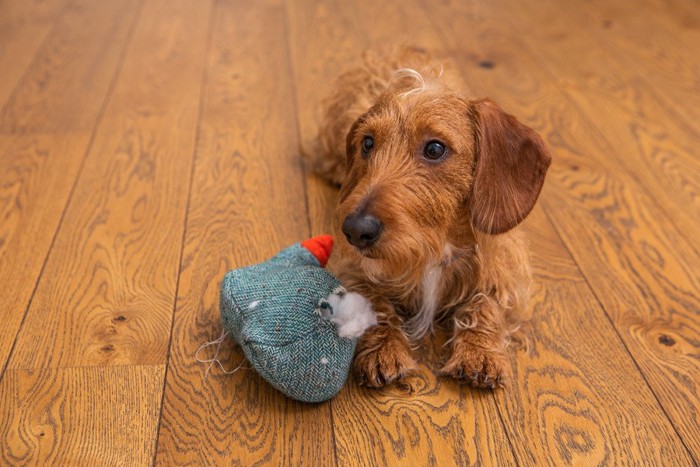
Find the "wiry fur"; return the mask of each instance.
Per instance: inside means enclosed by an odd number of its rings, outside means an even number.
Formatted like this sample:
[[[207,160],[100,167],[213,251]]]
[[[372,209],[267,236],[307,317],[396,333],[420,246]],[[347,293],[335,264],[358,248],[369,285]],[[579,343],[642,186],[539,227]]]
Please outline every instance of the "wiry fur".
[[[377,314],[378,325],[369,329],[358,343],[354,366],[361,383],[378,387],[401,378],[416,367],[410,344],[431,330],[433,321],[448,316],[452,321],[451,354],[441,371],[480,388],[501,386],[507,370],[505,349],[527,303],[530,274],[527,250],[522,232],[515,226],[527,215],[539,193],[550,158],[539,136],[487,100],[470,100],[454,90],[460,87],[420,49],[404,48],[386,58],[367,54],[361,64],[339,77],[334,93],[326,100],[324,116],[316,143],[307,154],[318,172],[335,184],[342,184],[337,211],[340,226],[348,215],[362,209],[380,219],[384,227],[377,243],[361,251],[349,244],[339,230],[336,271],[345,287],[368,298]],[[447,145],[449,154],[437,163],[421,157],[425,143],[436,138]],[[372,134],[376,145],[367,158],[358,149],[364,135]]]

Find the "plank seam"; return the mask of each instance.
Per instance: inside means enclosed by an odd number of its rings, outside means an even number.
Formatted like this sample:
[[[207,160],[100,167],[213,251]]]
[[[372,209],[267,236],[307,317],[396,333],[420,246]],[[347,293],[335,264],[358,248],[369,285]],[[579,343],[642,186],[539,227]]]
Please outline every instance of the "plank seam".
[[[550,223],[582,276],[612,327],[653,396],[672,427],[678,438],[688,454],[696,462],[700,462],[691,451],[656,394],[638,363],[627,346],[618,329],[593,287],[569,248],[557,226],[550,215],[548,209],[543,206],[543,210]],[[561,88],[554,78],[553,71],[538,56],[531,51],[531,47],[522,41],[523,48],[533,62],[538,64],[543,71],[548,77],[553,88],[557,89],[575,111],[580,115],[581,119],[585,119],[592,129],[597,132],[601,141],[611,153],[616,154],[620,172],[631,179],[639,188],[644,186],[636,176],[628,171],[624,164],[620,163],[619,153],[613,147],[607,138],[597,126],[593,124],[587,114],[582,110],[571,96]],[[646,201],[648,206],[656,215],[665,219],[676,234],[679,241],[683,242],[692,252],[699,253],[687,237],[680,232],[678,228],[667,215],[665,210],[659,205],[655,198],[649,196],[645,190],[639,190]],[[509,14],[504,14],[511,28],[522,33]]]
[[[56,34],[60,20],[69,8],[69,3],[67,0],[57,13],[55,19],[35,53],[34,56],[24,71],[15,85],[12,91],[0,108],[0,123],[3,121],[7,112],[7,105],[13,100],[21,85],[24,81],[41,56],[41,52],[46,49],[49,42]]]
[[[295,121],[299,144],[300,150],[303,143],[303,139],[300,122],[300,113],[298,103],[298,90],[292,60],[290,23],[288,7],[289,3],[285,2],[283,8],[287,55],[287,67],[289,71],[290,81],[290,85],[292,89],[292,107],[296,116]],[[307,231],[309,236],[313,235],[311,215],[310,211],[306,164],[302,161],[302,167],[301,174],[307,223]],[[333,456],[335,465],[338,466],[338,453],[334,419],[334,405],[332,399],[328,407],[331,436],[333,448]]]
[[[331,400],[329,405],[330,409],[331,434],[333,441],[333,445],[335,461],[336,466],[340,465],[339,460],[337,442],[337,437],[335,433],[334,410],[335,400]],[[307,217],[309,224],[309,231],[312,232],[310,211],[309,204],[308,185],[307,178],[308,172],[304,170],[303,184],[305,193],[305,200],[307,212]],[[296,81],[292,79],[292,85],[294,88],[294,106],[298,116],[299,114],[298,104],[297,100],[298,94],[296,90]],[[285,25],[287,29],[288,44],[291,44],[291,39],[289,31],[289,17],[288,10],[285,8],[286,20]],[[300,143],[303,141],[299,125],[299,121],[297,118],[297,130],[299,135]],[[291,50],[289,55],[291,58]]]
[[[515,450],[508,430],[505,423],[501,410],[500,405],[496,397],[495,391],[493,390],[491,395],[500,421],[501,427],[505,435],[507,440],[516,465],[521,465]]]
[[[633,182],[636,186],[641,197],[646,200],[646,204],[657,217],[664,218],[677,237],[681,241],[692,251],[697,255],[700,255],[700,251],[678,227],[668,215],[666,210],[658,202],[655,197],[650,196],[644,188],[642,181],[633,173],[628,170],[626,165],[621,161],[625,160],[620,153],[588,115],[568,93],[558,83],[554,73],[547,64],[547,60],[542,59],[536,54],[532,52],[533,47],[525,41],[521,41],[522,48],[533,63],[537,64],[548,78],[552,87],[559,91],[560,95],[567,101],[569,105],[592,130],[596,132],[607,153],[617,155],[614,159],[618,170],[624,176],[623,180],[617,177],[613,179],[624,183],[626,178]],[[527,37],[511,18],[509,14],[504,13],[503,17],[507,18],[507,22],[513,31],[517,31],[520,37]],[[450,52],[454,51],[450,47]]]
[[[300,152],[303,144],[300,121],[300,113],[297,99],[298,91],[296,84],[296,77],[292,63],[291,42],[291,36],[289,24],[288,3],[285,3],[284,12],[285,22],[284,20],[287,55],[287,66],[290,76],[290,85],[292,89],[292,105],[296,116],[295,120]],[[312,236],[313,232],[311,218],[310,214],[306,164],[302,161],[302,168],[301,172],[307,223],[308,234]]]
[[[3,364],[0,374],[0,381],[2,381],[8,365],[12,358],[18,338],[23,328],[25,321],[34,299],[37,290],[43,276],[44,271],[54,247],[56,239],[63,226],[66,213],[70,205],[79,182],[88,157],[91,151],[98,131],[120,75],[128,46],[131,42],[136,23],[142,8],[142,1],[137,8],[126,36],[117,62],[117,66],[110,83],[101,106],[87,145],[80,162],[77,172],[55,231],[46,253],[42,266],[38,275],[21,321],[6,360]]]
[[[664,406],[660,401],[657,395],[637,361],[627,345],[614,322],[607,311],[594,288],[582,270],[579,264],[568,245],[564,240],[556,224],[553,220],[547,208],[543,206],[543,211],[553,229],[569,256],[576,266],[576,268],[588,287],[618,339],[630,358],[644,382],[653,396],[662,412],[668,421],[677,437],[685,448],[690,458],[696,462],[700,462],[695,457],[676,427]]]
[[[9,368],[5,371],[8,373],[15,372],[39,372],[53,370],[81,370],[88,369],[111,368],[126,368],[130,367],[137,368],[144,368],[163,367],[164,363],[144,363],[140,364],[121,364],[99,365],[85,365],[63,366],[48,366],[36,368],[23,367],[17,367]]]
[[[199,148],[205,95],[209,79],[209,63],[213,38],[215,12],[217,3],[215,0],[210,0],[210,9],[207,24],[207,35],[202,66],[202,75],[200,79],[200,92],[195,136],[192,151],[187,198],[182,232],[175,291],[171,315],[171,321],[162,387],[161,399],[159,407],[158,421],[154,443],[153,459],[152,466],[156,465],[158,453],[158,448],[162,424],[164,402],[167,385],[175,319],[177,308],[184,250],[195,170],[196,161]]]
[[[656,103],[663,109],[676,118],[674,119],[679,129],[688,134],[691,140],[697,138],[699,134],[698,130],[686,123],[692,118],[679,109],[676,102],[669,99],[662,99],[657,88],[649,78],[638,68],[638,61],[629,59],[627,55],[619,51],[614,42],[610,40],[606,34],[592,34],[601,47],[606,47],[619,62],[627,65],[639,79],[646,83],[648,89],[648,93],[653,96]],[[670,34],[664,25],[656,21],[654,16],[650,16],[654,29],[658,29]],[[556,8],[570,18],[573,18],[572,10],[564,9],[559,2],[553,2]],[[577,11],[581,17],[585,17],[590,21],[593,19],[589,13],[578,7]],[[683,59],[683,63],[690,67],[693,66]],[[577,5],[573,4],[575,9]],[[668,104],[672,101],[672,105]]]

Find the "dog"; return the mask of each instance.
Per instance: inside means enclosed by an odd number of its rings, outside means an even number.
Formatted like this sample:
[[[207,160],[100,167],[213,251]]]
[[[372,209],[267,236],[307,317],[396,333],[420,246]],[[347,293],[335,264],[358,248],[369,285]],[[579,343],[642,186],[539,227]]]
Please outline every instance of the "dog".
[[[534,207],[552,159],[540,136],[488,99],[472,99],[460,92],[461,85],[430,58],[430,53],[416,47],[404,47],[388,55],[365,53],[359,64],[340,75],[325,103],[318,135],[306,154],[317,173],[340,187],[337,213],[339,258],[334,269],[345,287],[370,299],[379,321],[358,340],[353,367],[360,384],[377,388],[400,380],[417,369],[412,346],[431,331],[438,319],[450,323],[449,353],[439,372],[481,389],[503,387],[509,373],[506,348],[525,311],[531,279],[527,246],[519,224]]]

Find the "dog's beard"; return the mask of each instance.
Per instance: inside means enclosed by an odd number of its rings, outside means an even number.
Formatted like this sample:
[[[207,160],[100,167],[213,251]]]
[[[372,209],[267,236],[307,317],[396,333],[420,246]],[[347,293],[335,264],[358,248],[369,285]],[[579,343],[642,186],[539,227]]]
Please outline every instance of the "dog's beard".
[[[419,234],[409,234],[405,232],[392,232],[385,238],[381,239],[379,243],[364,253],[355,249],[359,265],[370,280],[376,283],[396,288],[404,288],[408,294],[421,281],[426,268],[434,265],[441,261],[444,251],[444,240],[437,235],[427,235],[423,232]]]
[[[442,261],[447,240],[448,227],[454,214],[451,205],[428,206],[423,200],[438,198],[438,194],[419,180],[415,180],[410,191],[391,189],[392,185],[386,181],[370,190],[365,187],[357,187],[357,193],[350,196],[339,206],[338,215],[340,225],[348,214],[355,211],[365,203],[368,198],[367,192],[373,193],[371,211],[383,224],[383,230],[377,242],[361,250],[347,243],[354,261],[362,270],[368,279],[378,285],[391,288],[393,293],[407,296],[413,293],[420,285],[426,269],[434,266]]]

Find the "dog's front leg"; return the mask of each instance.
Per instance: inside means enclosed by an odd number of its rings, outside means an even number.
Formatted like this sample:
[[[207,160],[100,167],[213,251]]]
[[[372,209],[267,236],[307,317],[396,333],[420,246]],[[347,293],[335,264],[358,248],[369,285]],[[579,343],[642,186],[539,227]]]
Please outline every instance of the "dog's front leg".
[[[451,355],[441,371],[442,374],[451,376],[474,387],[493,389],[497,387],[503,387],[508,367],[505,349],[507,345],[505,319],[505,314],[498,302],[487,294],[481,293],[471,298],[467,303],[455,312],[453,323],[454,328],[451,340]]]
[[[371,387],[381,387],[401,379],[417,368],[413,358],[408,340],[406,336],[401,329],[402,321],[392,304],[382,298],[374,297],[373,308],[377,314],[378,324],[368,329],[357,343],[354,362],[354,370],[359,383]]]

